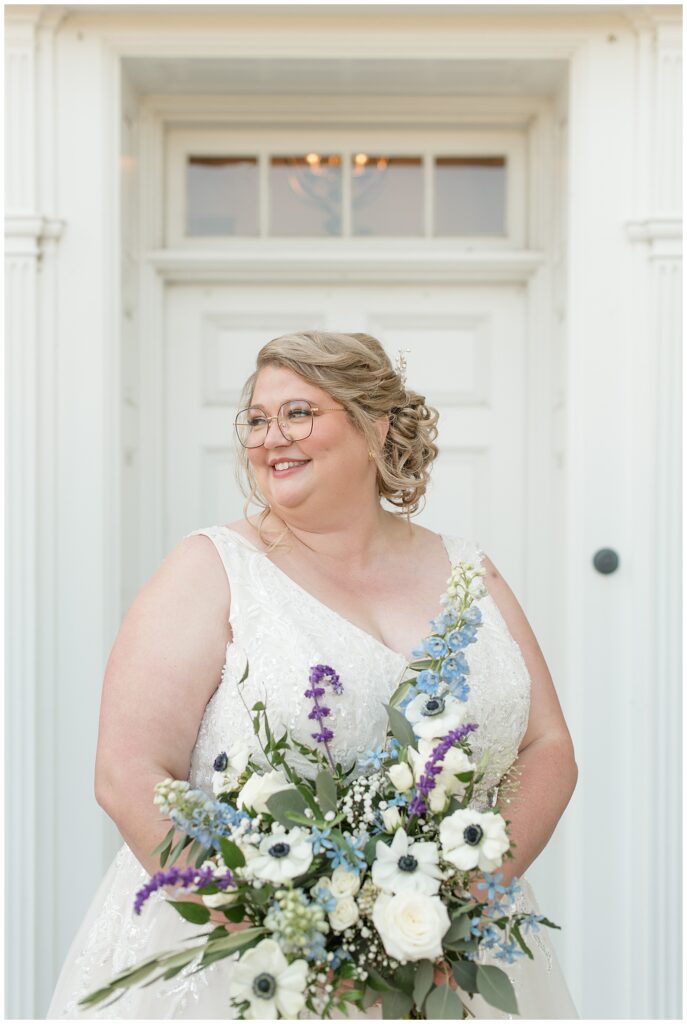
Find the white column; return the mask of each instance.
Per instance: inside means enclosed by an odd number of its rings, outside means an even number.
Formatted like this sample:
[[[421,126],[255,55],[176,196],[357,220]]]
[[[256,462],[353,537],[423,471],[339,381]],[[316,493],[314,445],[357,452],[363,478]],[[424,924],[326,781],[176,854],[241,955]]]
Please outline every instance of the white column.
[[[55,886],[55,754],[52,720],[54,693],[54,531],[50,525],[54,510],[54,319],[56,296],[55,257],[62,226],[56,218],[53,199],[54,157],[51,134],[43,132],[45,122],[54,122],[52,55],[59,8],[44,17],[38,7],[7,11],[6,36],[6,242],[7,476],[7,759],[6,818],[7,822],[6,917],[10,930],[7,943],[7,1016],[35,1017],[36,992],[53,972],[54,905],[50,896]]]
[[[648,465],[646,476],[635,475],[635,509],[645,508],[652,527],[642,547],[647,576],[653,583],[654,601],[642,609],[653,644],[644,661],[644,716],[636,722],[634,747],[648,750],[642,774],[642,798],[652,815],[642,835],[642,858],[637,878],[638,918],[648,923],[636,933],[638,970],[633,972],[631,995],[636,1015],[663,1019],[679,1018],[682,962],[680,870],[681,860],[680,792],[681,696],[681,387],[682,371],[681,288],[682,284],[681,137],[682,40],[680,20],[660,8],[643,7],[633,21],[636,31],[639,118],[635,154],[636,177],[633,214],[625,226],[634,250],[634,292],[643,339],[643,359],[638,361],[632,409],[649,408],[652,421],[642,433],[639,422],[632,441],[640,464]]]
[[[567,924],[580,939],[570,951],[573,983],[582,1016],[644,1018],[679,1017],[680,900],[678,811],[680,806],[680,691],[679,650],[680,532],[679,395],[680,365],[678,248],[679,234],[679,21],[663,9],[666,23],[651,16],[612,32],[600,32],[579,49],[571,63],[569,129],[570,148],[568,313],[567,518],[566,578],[568,687],[576,696],[569,715],[581,774],[567,823],[571,846]],[[591,564],[595,551],[614,547],[621,561],[616,573],[602,576]],[[601,927],[589,929],[589,906],[598,908]]]

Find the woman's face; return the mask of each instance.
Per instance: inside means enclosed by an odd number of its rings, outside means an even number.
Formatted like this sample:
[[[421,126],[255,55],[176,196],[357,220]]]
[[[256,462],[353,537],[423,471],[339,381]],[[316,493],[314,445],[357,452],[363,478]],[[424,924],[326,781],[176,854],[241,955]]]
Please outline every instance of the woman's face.
[[[302,440],[290,441],[283,436],[276,421],[271,421],[263,446],[246,449],[260,492],[272,508],[296,511],[307,502],[314,511],[329,506],[333,508],[351,506],[351,498],[360,497],[367,491],[375,493],[375,468],[368,456],[368,446],[364,437],[352,424],[342,406],[325,391],[309,383],[290,370],[277,366],[267,366],[259,371],[252,396],[252,406],[260,406],[270,416],[276,416],[281,404],[296,399],[305,399],[322,409],[341,409],[315,416],[310,436]],[[276,464],[290,461],[299,463],[292,468],[277,469]]]

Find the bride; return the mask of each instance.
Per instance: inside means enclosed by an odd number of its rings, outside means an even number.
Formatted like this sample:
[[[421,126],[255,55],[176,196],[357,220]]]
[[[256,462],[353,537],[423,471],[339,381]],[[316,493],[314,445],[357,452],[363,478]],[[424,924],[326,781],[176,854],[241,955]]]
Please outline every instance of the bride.
[[[347,684],[334,712],[337,760],[350,764],[383,740],[387,718],[383,706],[402,676],[412,648],[426,635],[453,564],[463,560],[486,567],[480,640],[471,648],[468,711],[479,726],[472,746],[476,756],[489,749],[489,788],[503,781],[497,804],[509,820],[515,856],[503,865],[503,884],[519,876],[518,910],[539,912],[525,873],[548,842],[575,788],[577,773],[572,743],[545,660],[524,614],[504,579],[472,540],[438,534],[413,524],[436,456],[436,414],[392,366],[380,343],[368,335],[306,332],[273,339],[259,352],[256,371],[246,383],[236,425],[249,492],[261,515],[193,532],[181,541],[139,593],[125,617],[109,659],[103,688],[96,766],[96,797],[124,839],[72,943],[47,1018],[231,1019],[227,985],[233,962],[225,959],[194,975],[187,968],[167,983],[129,990],[115,1003],[81,1012],[77,1002],[123,969],[156,952],[172,948],[198,931],[167,904],[172,895],[154,893],[139,916],[132,913],[135,893],[160,866],[151,853],[168,830],[152,803],[154,784],[170,775],[212,792],[213,761],[221,751],[248,748],[258,762],[251,722],[236,689],[248,659],[247,703],[265,699],[275,732],[288,728],[307,743],[312,727],[302,689],[310,664],[330,663]],[[514,986],[522,1018],[567,1019],[578,1017],[544,928],[534,938],[534,955],[504,967]],[[494,1019],[507,1015],[458,990],[474,1017]],[[213,910],[213,921],[232,928],[221,913]],[[377,1005],[366,1016],[381,1016]]]

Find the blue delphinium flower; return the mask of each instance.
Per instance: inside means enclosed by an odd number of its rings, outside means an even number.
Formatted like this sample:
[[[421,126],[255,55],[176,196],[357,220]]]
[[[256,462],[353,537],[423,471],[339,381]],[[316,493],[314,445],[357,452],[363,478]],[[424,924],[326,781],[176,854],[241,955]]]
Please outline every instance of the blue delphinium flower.
[[[429,695],[436,695],[440,681],[440,677],[436,671],[430,669],[421,671],[417,676],[415,680],[415,684],[418,690]]]
[[[349,848],[349,857],[353,864],[352,870],[357,874],[366,868],[367,863],[364,851],[366,845],[370,838],[369,832],[363,830],[354,836],[349,832],[343,833]]]
[[[481,915],[470,917],[470,921],[471,927],[470,931],[471,935],[476,937],[480,937],[482,933],[479,926],[481,921]]]
[[[326,855],[330,862],[330,867],[332,871],[340,866],[351,872],[358,873],[347,856],[347,852],[337,845],[331,848],[326,850]]]
[[[326,828],[322,830],[312,825],[309,838],[312,846],[313,853],[318,854],[323,851],[334,847],[334,842],[328,838],[331,833],[331,828]]]
[[[458,620],[456,612],[451,609],[447,609],[438,616],[430,621],[431,629],[436,633],[441,634],[456,624]]]
[[[414,659],[424,659],[426,656],[426,652],[423,645],[419,645],[411,650],[411,657]]]
[[[436,659],[443,657],[448,653],[448,648],[445,642],[441,637],[434,636],[423,639],[423,646],[425,651],[431,658]]]
[[[447,682],[454,681],[460,676],[464,674],[467,666],[463,655],[452,655],[444,659],[441,668],[441,678]]]
[[[468,640],[464,629],[454,630],[446,636],[446,641],[449,648],[453,653],[460,650],[467,646]]]
[[[483,875],[484,881],[477,884],[477,889],[486,890],[486,896],[491,902],[495,897],[496,893],[504,893],[507,889],[500,883],[503,878],[503,872],[492,874],[484,871]]]
[[[503,960],[509,964],[513,963],[519,958],[525,955],[522,949],[518,946],[516,942],[511,940],[510,942],[501,944],[499,951],[495,954],[495,958]]]
[[[383,745],[380,745],[376,748],[367,750],[361,757],[360,762],[360,767],[371,769],[378,771],[382,768],[383,763],[390,758],[389,752],[384,749]]]
[[[447,683],[450,694],[455,698],[463,702],[467,702],[470,692],[470,687],[463,675]]]
[[[472,604],[463,614],[464,622],[469,625],[475,625],[482,622],[482,614],[480,609],[476,604]]]

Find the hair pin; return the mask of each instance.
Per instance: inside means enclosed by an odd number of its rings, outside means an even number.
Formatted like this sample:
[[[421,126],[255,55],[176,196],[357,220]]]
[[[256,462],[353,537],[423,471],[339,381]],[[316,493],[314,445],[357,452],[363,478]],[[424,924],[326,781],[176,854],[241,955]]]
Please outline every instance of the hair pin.
[[[405,353],[410,354],[411,349],[398,349],[398,354],[396,358],[395,369],[401,380],[401,383],[404,388],[406,387],[407,371],[407,362],[405,357]]]

